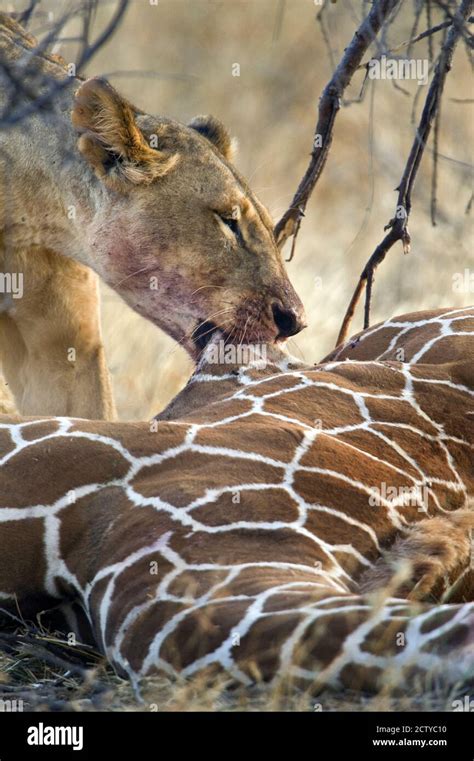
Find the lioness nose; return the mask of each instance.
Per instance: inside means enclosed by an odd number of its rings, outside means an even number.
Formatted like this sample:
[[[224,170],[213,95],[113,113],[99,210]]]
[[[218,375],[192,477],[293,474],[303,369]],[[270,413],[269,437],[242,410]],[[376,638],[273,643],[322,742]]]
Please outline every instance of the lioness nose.
[[[306,327],[306,323],[300,314],[293,308],[286,308],[275,302],[272,307],[273,318],[279,332],[278,337],[281,338],[286,338],[296,334]]]

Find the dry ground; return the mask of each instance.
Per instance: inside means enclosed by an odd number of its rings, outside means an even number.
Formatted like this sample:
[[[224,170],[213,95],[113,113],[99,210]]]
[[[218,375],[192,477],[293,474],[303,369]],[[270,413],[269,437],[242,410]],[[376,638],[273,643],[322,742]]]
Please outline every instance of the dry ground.
[[[211,682],[199,677],[172,683],[163,677],[150,677],[142,681],[139,691],[135,691],[131,684],[117,676],[100,655],[88,648],[78,645],[73,649],[59,639],[45,633],[30,634],[27,644],[17,645],[9,655],[0,652],[0,709],[4,700],[21,700],[25,711],[55,711],[92,712],[143,711],[147,712],[186,711],[296,711],[300,712],[355,711],[400,711],[405,712],[428,711],[453,711],[453,701],[472,694],[474,683],[449,685],[440,678],[413,679],[410,691],[400,690],[395,683],[377,695],[366,694],[355,689],[338,692],[327,690],[314,695],[294,684],[286,683],[271,687],[263,684],[248,688],[231,688],[224,678],[218,678]]]

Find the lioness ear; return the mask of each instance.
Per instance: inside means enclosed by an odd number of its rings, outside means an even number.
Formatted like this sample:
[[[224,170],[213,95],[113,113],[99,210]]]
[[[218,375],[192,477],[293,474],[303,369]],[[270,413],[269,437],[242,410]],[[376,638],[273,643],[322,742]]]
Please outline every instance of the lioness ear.
[[[234,157],[236,146],[236,141],[232,139],[229,133],[223,124],[215,117],[209,115],[205,116],[197,116],[187,125],[201,134],[211,142],[227,160],[231,161]]]
[[[149,183],[168,172],[176,162],[178,155],[170,155],[151,148],[136,125],[134,108],[120,96],[106,80],[99,78],[90,78],[82,85],[76,93],[71,122],[81,135],[78,144],[79,149],[94,170],[97,176],[114,189],[124,189],[124,182],[128,181],[134,184]]]

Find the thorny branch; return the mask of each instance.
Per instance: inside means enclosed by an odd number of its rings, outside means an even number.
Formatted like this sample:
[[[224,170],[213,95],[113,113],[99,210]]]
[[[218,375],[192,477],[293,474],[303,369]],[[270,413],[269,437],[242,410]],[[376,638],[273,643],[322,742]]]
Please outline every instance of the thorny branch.
[[[342,323],[336,345],[343,343],[346,339],[351,321],[362,292],[365,286],[366,294],[364,316],[364,329],[369,325],[372,286],[375,270],[395,243],[401,240],[405,254],[410,250],[410,237],[407,226],[408,219],[411,209],[411,194],[421,160],[431,128],[439,110],[446,77],[451,68],[454,51],[463,31],[463,24],[469,17],[473,8],[473,0],[463,0],[452,18],[452,22],[442,47],[427,96],[411,150],[398,189],[397,205],[395,215],[384,229],[389,231],[377,247],[363,269]]]

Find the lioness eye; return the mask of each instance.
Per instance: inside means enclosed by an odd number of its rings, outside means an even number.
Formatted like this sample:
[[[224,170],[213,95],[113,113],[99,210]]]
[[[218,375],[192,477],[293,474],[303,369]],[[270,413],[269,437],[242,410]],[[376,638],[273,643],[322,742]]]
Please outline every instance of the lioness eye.
[[[238,220],[232,217],[221,217],[222,221],[226,224],[233,233],[233,234],[237,236],[239,235],[239,231]]]
[[[239,220],[234,214],[224,213],[218,211],[214,211],[214,214],[218,217],[221,222],[225,224],[235,237],[239,245],[244,246],[245,244],[243,236],[239,224]]]

